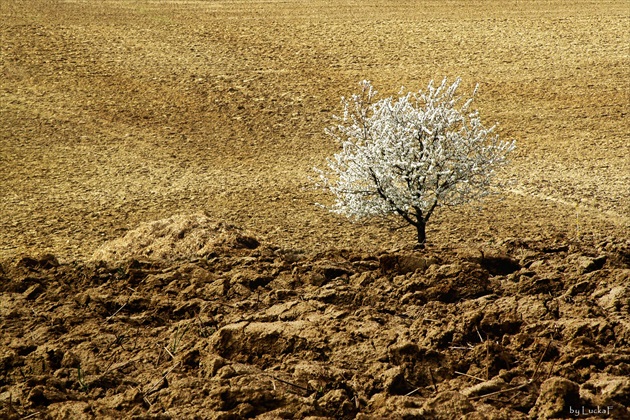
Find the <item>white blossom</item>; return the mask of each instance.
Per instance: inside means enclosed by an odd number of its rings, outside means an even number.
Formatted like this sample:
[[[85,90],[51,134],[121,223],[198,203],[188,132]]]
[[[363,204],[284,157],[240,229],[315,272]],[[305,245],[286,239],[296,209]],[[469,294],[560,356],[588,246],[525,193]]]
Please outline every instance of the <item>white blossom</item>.
[[[484,197],[492,192],[493,178],[496,169],[507,163],[506,155],[515,148],[515,142],[502,142],[494,132],[495,126],[485,129],[477,112],[470,109],[476,91],[464,102],[455,94],[460,82],[459,78],[449,87],[446,77],[437,88],[431,81],[424,92],[404,93],[396,100],[392,97],[376,100],[377,93],[369,81],[361,82],[361,92],[349,98],[342,98],[343,117],[336,117],[338,124],[325,130],[340,143],[342,150],[327,161],[328,170],[319,170],[321,186],[333,193],[336,202],[329,208],[334,212],[356,218],[396,214],[418,229],[418,243],[423,247],[425,240],[425,225],[437,207],[459,205]]]

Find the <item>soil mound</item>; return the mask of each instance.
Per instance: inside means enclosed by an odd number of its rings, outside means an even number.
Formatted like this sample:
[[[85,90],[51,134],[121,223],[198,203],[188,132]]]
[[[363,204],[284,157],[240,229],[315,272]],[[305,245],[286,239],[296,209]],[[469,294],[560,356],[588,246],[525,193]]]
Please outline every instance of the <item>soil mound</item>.
[[[242,230],[234,226],[220,222],[215,222],[203,214],[183,214],[152,222],[144,223],[121,238],[116,239],[107,243],[98,249],[92,256],[93,260],[114,263],[138,258],[151,260],[168,261],[188,260],[194,258],[213,256],[233,249],[255,249],[259,244],[258,240],[251,236],[246,235]]]
[[[402,419],[406,418],[479,419],[574,418],[630,418],[630,340],[629,305],[630,269],[623,258],[628,244],[610,240],[594,245],[507,240],[480,259],[477,251],[438,249],[422,252],[401,250],[374,253],[339,250],[312,254],[242,242],[241,231],[197,217],[178,217],[142,226],[115,245],[114,257],[167,255],[170,259],[215,252],[214,256],[184,261],[134,260],[123,263],[60,263],[53,255],[29,256],[0,266],[0,417],[10,419],[38,416],[48,418],[125,418],[292,419],[313,417],[331,419]],[[166,243],[177,238],[174,252]]]

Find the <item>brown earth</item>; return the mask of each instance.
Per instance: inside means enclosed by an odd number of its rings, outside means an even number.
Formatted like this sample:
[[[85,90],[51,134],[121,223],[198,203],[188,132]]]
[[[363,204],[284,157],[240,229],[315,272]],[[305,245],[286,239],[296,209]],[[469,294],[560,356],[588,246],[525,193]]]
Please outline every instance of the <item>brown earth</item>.
[[[0,346],[0,418],[307,418],[630,418],[630,390],[630,132],[627,119],[630,106],[630,9],[626,1],[314,2],[238,1],[4,1],[0,2]],[[360,80],[369,79],[384,95],[395,94],[402,85],[414,90],[445,76],[462,76],[464,91],[479,83],[478,107],[487,124],[499,120],[501,136],[519,143],[511,167],[501,175],[512,182],[502,199],[485,202],[483,212],[474,207],[440,211],[428,225],[429,247],[423,254],[412,250],[413,232],[386,221],[349,222],[314,205],[331,199],[312,188],[313,170],[337,149],[323,131],[339,108],[339,97],[355,92]],[[607,413],[588,411],[611,406]]]
[[[482,419],[571,418],[574,411],[584,418],[630,418],[630,245],[610,240],[591,247],[576,243],[505,240],[490,253],[475,255],[438,248],[422,253],[405,249],[376,253],[337,249],[315,254],[266,245],[232,225],[216,224],[204,215],[175,217],[144,225],[98,251],[93,262],[60,264],[54,256],[24,257],[13,264],[6,264],[1,272],[2,318],[0,413],[1,418],[164,418],[237,419],[241,418]],[[175,262],[189,248],[188,259]]]

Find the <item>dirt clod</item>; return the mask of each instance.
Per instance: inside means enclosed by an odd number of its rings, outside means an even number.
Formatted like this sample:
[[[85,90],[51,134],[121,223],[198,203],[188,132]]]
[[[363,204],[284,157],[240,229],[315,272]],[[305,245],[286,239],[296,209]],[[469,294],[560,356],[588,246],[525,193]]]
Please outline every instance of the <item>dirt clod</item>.
[[[319,254],[303,253],[298,261],[286,265],[282,252],[271,258],[260,251],[268,246],[262,243],[254,249],[224,247],[216,260],[132,260],[119,266],[93,262],[37,266],[35,279],[24,292],[21,285],[34,274],[20,260],[6,264],[2,312],[2,345],[3,417],[12,416],[8,396],[21,415],[44,410],[52,416],[90,411],[96,417],[115,412],[139,415],[166,415],[175,411],[182,416],[231,417],[412,418],[564,418],[574,407],[610,406],[615,419],[628,415],[630,326],[623,312],[628,270],[611,265],[597,271],[562,270],[553,284],[554,297],[536,287],[521,287],[512,274],[492,275],[482,265],[445,250],[427,267],[401,273],[399,264],[386,271],[373,264],[355,263],[355,257],[342,251]],[[545,276],[550,267],[564,267],[574,260],[570,254],[545,255],[545,264],[530,267],[524,281]],[[530,254],[542,259],[546,252],[529,243]],[[600,277],[596,286],[584,285],[596,272]],[[367,253],[357,261],[377,261],[378,257]],[[324,281],[314,282],[308,272],[317,272]]]

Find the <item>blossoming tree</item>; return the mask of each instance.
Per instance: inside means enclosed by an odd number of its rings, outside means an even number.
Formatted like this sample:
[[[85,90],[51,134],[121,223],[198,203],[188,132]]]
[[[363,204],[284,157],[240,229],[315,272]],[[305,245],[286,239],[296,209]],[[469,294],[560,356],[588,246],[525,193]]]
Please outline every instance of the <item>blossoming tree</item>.
[[[321,187],[332,192],[336,199],[330,209],[334,212],[356,218],[397,215],[416,228],[418,245],[423,248],[426,242],[426,225],[436,208],[443,206],[455,206],[482,198],[493,192],[495,170],[507,162],[506,155],[515,148],[515,142],[502,142],[494,132],[495,126],[484,128],[476,111],[469,110],[476,91],[465,101],[455,93],[461,79],[448,86],[445,78],[437,88],[431,81],[424,92],[402,94],[396,101],[392,97],[376,100],[376,92],[368,81],[361,82],[361,92],[349,98],[342,98],[344,112],[342,117],[336,117],[339,123],[326,131],[341,144],[342,150],[327,161],[327,170],[318,169]]]

